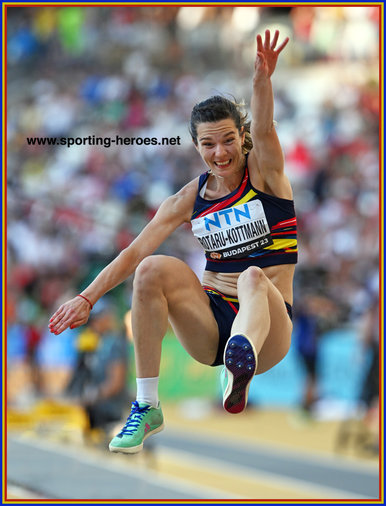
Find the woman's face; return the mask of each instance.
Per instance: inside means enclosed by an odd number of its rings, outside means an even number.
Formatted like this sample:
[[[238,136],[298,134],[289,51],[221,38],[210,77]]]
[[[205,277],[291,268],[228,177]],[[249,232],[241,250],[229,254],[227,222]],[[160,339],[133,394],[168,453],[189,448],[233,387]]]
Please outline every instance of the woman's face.
[[[231,118],[218,121],[201,123],[197,127],[197,143],[196,147],[205,163],[215,175],[222,177],[228,177],[233,175],[244,167],[244,156],[242,152],[242,146],[244,142],[245,134],[240,135],[233,120]]]

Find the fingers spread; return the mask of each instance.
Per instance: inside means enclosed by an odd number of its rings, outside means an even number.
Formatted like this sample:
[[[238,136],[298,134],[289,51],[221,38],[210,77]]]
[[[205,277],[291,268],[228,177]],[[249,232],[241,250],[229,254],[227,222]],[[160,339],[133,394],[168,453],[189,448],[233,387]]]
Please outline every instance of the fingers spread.
[[[268,50],[274,51],[279,37],[279,30],[276,30],[273,37],[272,41],[271,43],[270,36],[271,38],[270,30],[266,29],[265,34],[264,45],[263,43],[261,35],[257,35],[256,39],[257,41],[257,52],[261,51]],[[276,54],[279,54],[284,48],[287,44],[289,40],[288,36],[281,44],[276,51]]]

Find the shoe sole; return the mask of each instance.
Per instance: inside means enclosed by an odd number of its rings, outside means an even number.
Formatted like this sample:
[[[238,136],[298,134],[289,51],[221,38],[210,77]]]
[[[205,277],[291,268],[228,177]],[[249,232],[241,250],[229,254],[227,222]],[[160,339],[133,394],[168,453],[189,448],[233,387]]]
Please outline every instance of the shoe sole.
[[[239,334],[229,338],[225,347],[223,359],[226,370],[227,370],[228,382],[223,399],[223,406],[226,411],[230,413],[235,414],[242,412],[245,408],[247,403],[249,387],[257,368],[257,355],[253,344],[246,336]]]
[[[143,442],[150,436],[157,433],[161,432],[164,428],[164,423],[161,424],[163,425],[161,425],[155,429],[146,433],[141,444],[133,447],[117,447],[110,445],[109,444],[109,448],[110,452],[119,453],[130,454],[134,454],[140,452],[143,448]]]

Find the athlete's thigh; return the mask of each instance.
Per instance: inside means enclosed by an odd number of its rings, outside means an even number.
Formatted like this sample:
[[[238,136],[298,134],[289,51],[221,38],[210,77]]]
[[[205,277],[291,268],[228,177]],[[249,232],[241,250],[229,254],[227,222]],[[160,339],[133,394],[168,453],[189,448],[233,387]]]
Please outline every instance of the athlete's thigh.
[[[217,353],[219,337],[218,326],[210,306],[210,301],[196,275],[187,264],[180,260],[172,257],[164,257],[164,261],[167,265],[167,270],[170,274],[167,278],[165,289],[169,312],[169,320],[177,337],[190,355],[201,363],[210,365],[214,362]]]
[[[268,370],[282,360],[288,352],[291,343],[292,323],[288,315],[286,306],[283,297],[280,292],[269,279],[269,283],[268,294],[268,300],[270,316],[270,329],[267,337],[259,353],[257,374],[260,374]]]

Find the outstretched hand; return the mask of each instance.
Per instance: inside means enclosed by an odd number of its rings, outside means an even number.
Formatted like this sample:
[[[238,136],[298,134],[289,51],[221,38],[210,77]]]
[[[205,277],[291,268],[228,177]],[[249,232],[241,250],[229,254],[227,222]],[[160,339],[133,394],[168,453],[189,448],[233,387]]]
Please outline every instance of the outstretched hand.
[[[289,41],[288,37],[283,41],[277,49],[275,50],[279,35],[279,31],[277,29],[271,42],[271,35],[270,30],[266,30],[264,44],[260,34],[256,36],[257,46],[257,53],[255,63],[255,79],[271,77],[275,69],[278,57]]]
[[[68,328],[72,329],[81,326],[87,322],[90,314],[91,308],[88,302],[80,297],[74,297],[74,298],[61,305],[51,318],[48,327],[51,333],[59,334]]]

